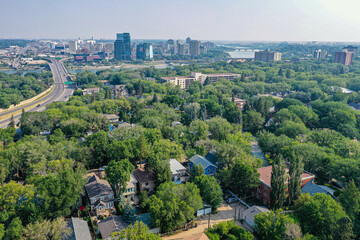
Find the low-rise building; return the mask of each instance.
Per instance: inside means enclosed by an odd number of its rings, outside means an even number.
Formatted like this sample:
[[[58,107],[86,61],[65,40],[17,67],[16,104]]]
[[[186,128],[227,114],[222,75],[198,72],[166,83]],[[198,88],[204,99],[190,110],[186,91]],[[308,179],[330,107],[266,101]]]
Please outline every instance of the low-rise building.
[[[142,168],[138,168],[133,171],[133,174],[136,179],[137,179],[138,183],[138,192],[147,191],[150,193],[154,192],[155,188],[156,177],[154,172],[150,170],[146,170]]]
[[[112,213],[115,212],[114,199],[114,193],[108,181],[100,179],[97,175],[93,175],[85,186],[86,191],[91,207],[91,212],[95,215],[107,215]]]
[[[175,159],[170,159],[169,163],[172,174],[172,181],[177,184],[183,183],[187,181],[189,176],[186,171],[186,168],[179,162]]]
[[[245,99],[235,98],[234,101],[235,105],[241,110],[245,110],[244,109],[246,103],[246,100]]]
[[[119,116],[115,114],[104,114],[102,115],[108,119],[110,123],[118,123],[119,121]]]
[[[309,181],[302,189],[302,193],[308,193],[312,196],[317,193],[324,193],[333,197],[334,197],[335,190],[332,189],[326,186],[322,185],[318,185],[313,182],[315,181]]]
[[[128,224],[124,222],[121,216],[111,216],[98,223],[99,230],[101,235],[102,239],[107,240],[113,239],[111,237],[111,235],[114,232],[119,232],[126,228],[128,225]]]
[[[89,88],[82,90],[82,94],[84,95],[88,94],[92,94],[91,95],[95,93],[99,93],[100,91],[100,89],[98,88]]]
[[[253,191],[254,195],[259,199],[266,205],[270,205],[271,180],[272,168],[272,166],[268,166],[266,167],[258,168],[257,171],[260,175],[260,184],[258,188]],[[301,176],[301,188],[305,186],[308,182],[313,180],[314,178],[315,180],[315,175],[312,174],[304,170]],[[288,176],[290,165],[289,163],[286,163],[286,169],[285,171]],[[288,178],[287,176],[285,184],[288,184],[287,180]]]
[[[205,158],[199,155],[194,155],[194,156],[190,158],[190,162],[189,164],[190,168],[190,172],[191,172],[194,165],[194,164],[202,166],[204,170],[204,174],[208,176],[212,176],[215,175],[217,168],[217,167],[208,160]]]
[[[244,220],[249,226],[253,228],[255,225],[255,216],[260,213],[267,213],[271,211],[267,208],[262,206],[253,205],[253,206],[249,208],[243,212],[240,218]]]
[[[70,218],[67,225],[70,230],[70,233],[66,236],[64,236],[60,239],[63,240],[92,240],[92,239],[88,225],[89,224],[85,221],[77,218]]]
[[[130,179],[127,183],[127,185],[124,191],[123,196],[131,201],[135,201],[135,196],[137,193],[137,188],[138,182],[136,178],[135,178],[133,174],[130,174]]]

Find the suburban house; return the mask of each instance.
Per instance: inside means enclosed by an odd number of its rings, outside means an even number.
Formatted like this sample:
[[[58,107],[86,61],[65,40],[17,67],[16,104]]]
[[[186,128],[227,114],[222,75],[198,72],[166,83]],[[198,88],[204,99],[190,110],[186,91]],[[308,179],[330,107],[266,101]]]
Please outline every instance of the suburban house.
[[[111,235],[114,232],[118,232],[124,229],[128,226],[128,224],[124,222],[121,216],[111,216],[98,223],[98,226],[102,239],[106,240],[110,240],[111,238],[110,234]]]
[[[133,201],[135,200],[135,196],[137,193],[137,188],[138,182],[136,178],[135,178],[133,174],[130,174],[130,179],[127,183],[126,189],[124,191],[123,196],[131,201]]]
[[[82,89],[82,94],[84,95],[89,94],[91,95],[95,93],[99,93],[100,91],[100,89],[98,88],[88,88],[83,90]]]
[[[262,201],[265,205],[269,205],[270,203],[271,182],[271,180],[272,166],[268,166],[266,167],[258,168],[257,171],[260,175],[260,184],[258,188],[253,191],[257,191],[254,193],[258,199],[262,200]],[[314,178],[315,180],[315,175],[312,174],[304,170],[301,176],[301,188],[305,186],[308,182],[313,180]],[[290,164],[286,162],[286,174],[288,175]],[[287,177],[286,180],[285,184],[287,184]]]
[[[113,98],[118,99],[116,98],[124,97],[128,97],[129,94],[126,88],[126,85],[115,85],[113,89],[112,90]]]
[[[114,123],[118,123],[119,121],[119,116],[115,114],[103,114],[103,115],[109,122],[109,123],[113,124]]]
[[[218,168],[219,168],[220,164],[217,158],[216,159],[216,154],[215,156],[216,152],[214,150],[210,150],[206,155],[205,157],[207,160]]]
[[[243,219],[252,229],[255,225],[255,216],[260,213],[267,213],[271,211],[267,208],[266,207],[253,205],[253,206],[249,208],[243,212],[242,211],[241,219]]]
[[[189,176],[186,171],[186,168],[179,162],[175,159],[170,159],[169,164],[170,164],[170,168],[172,173],[172,181],[177,184],[183,183],[186,182]]]
[[[70,230],[70,234],[61,238],[61,240],[92,240],[92,239],[88,225],[89,224],[85,221],[77,218],[72,218],[66,223],[68,223],[67,226]]]
[[[217,167],[208,160],[205,158],[199,155],[194,155],[194,156],[190,158],[190,162],[189,164],[190,168],[190,172],[191,172],[194,164],[199,165],[201,165],[204,169],[204,174],[208,176],[211,176],[215,174],[216,172]]]
[[[100,179],[97,175],[93,175],[85,186],[86,191],[90,202],[91,208],[91,212],[95,215],[108,215],[113,212],[115,212],[114,199],[114,193],[108,181]]]
[[[309,181],[302,189],[302,193],[308,193],[312,196],[317,193],[324,193],[329,195],[335,198],[334,195],[335,190],[332,189],[326,186],[322,185],[318,185],[313,182],[314,181]]]
[[[246,101],[245,99],[235,98],[234,101],[235,105],[241,110],[244,110],[245,104],[246,106]]]
[[[134,178],[135,177],[138,182],[138,191],[141,192],[145,190],[149,192],[150,193],[154,191],[155,187],[156,177],[154,172],[150,170],[146,170],[142,168],[138,168],[133,171]]]

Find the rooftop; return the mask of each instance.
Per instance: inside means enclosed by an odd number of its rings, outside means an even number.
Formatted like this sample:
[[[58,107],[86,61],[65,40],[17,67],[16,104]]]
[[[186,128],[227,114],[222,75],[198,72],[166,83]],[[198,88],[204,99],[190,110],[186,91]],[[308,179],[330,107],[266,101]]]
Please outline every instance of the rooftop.
[[[170,167],[172,174],[176,174],[180,172],[178,171],[185,170],[187,169],[179,162],[175,159],[170,159]]]
[[[322,185],[318,185],[310,181],[302,188],[302,193],[308,193],[312,196],[317,193],[323,193],[333,195],[335,191],[335,190],[332,189],[326,186]]]
[[[199,155],[194,155],[194,156],[190,158],[190,161],[195,164],[197,165],[201,164],[200,165],[205,169],[210,166],[217,167],[205,158]]]
[[[149,170],[146,170],[142,168],[138,168],[133,171],[133,173],[134,177],[140,182],[146,183],[147,182],[152,182],[156,181],[156,177],[153,171]]]
[[[245,217],[245,216],[250,220],[253,222],[254,222],[255,218],[256,215],[260,213],[269,212],[271,211],[267,208],[262,206],[253,205],[253,206],[243,212],[243,216]]]
[[[268,166],[266,167],[258,168],[257,170],[260,175],[260,181],[264,183],[270,187],[271,187],[271,180],[272,166]],[[303,180],[312,178],[316,178],[314,177],[316,176],[308,172],[304,171],[303,172],[301,178]],[[290,165],[289,163],[286,163],[286,174],[288,174]],[[286,182],[287,184],[287,181]]]
[[[87,222],[83,220],[75,218],[71,218],[68,222],[68,226],[71,230],[71,231],[70,235],[60,238],[63,240],[92,240],[92,239]]]
[[[131,175],[130,173],[130,179],[127,183],[127,184],[126,188],[134,188],[136,183],[138,182],[132,173]]]
[[[91,198],[92,198],[102,194],[114,194],[114,193],[108,181],[99,179],[99,177],[95,175],[93,175],[85,186],[85,188],[90,199]]]
[[[101,235],[103,239],[107,239],[111,234],[111,233],[120,231],[127,227],[128,225],[123,220],[121,216],[111,216],[106,219],[98,223],[98,225]]]

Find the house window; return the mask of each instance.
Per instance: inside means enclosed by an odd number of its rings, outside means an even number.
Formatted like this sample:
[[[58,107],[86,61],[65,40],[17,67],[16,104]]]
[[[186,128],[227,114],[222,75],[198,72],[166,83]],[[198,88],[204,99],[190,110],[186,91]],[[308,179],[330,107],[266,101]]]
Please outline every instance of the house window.
[[[99,210],[102,211],[102,206],[101,207],[100,205]]]
[[[148,186],[150,184],[147,182],[146,181],[145,186]]]
[[[96,198],[92,198],[91,201],[93,204],[96,200]]]
[[[108,198],[111,199],[113,198],[113,195],[109,194],[111,195],[108,195]]]
[[[210,173],[210,169],[207,169],[207,172]]]
[[[104,197],[101,197],[101,200],[104,200]]]
[[[269,187],[265,186],[265,190],[268,190],[268,188]]]

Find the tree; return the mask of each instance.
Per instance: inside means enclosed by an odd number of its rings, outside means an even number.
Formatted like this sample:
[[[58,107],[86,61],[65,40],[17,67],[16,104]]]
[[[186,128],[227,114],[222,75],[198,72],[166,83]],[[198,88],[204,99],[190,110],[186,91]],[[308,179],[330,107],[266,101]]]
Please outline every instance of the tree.
[[[238,239],[241,240],[251,240],[255,237],[251,234],[251,232],[245,230],[241,227],[237,225],[234,221],[228,221],[224,222],[221,222],[214,225],[210,228],[209,227],[205,233],[209,238],[211,240],[224,240]]]
[[[130,173],[134,170],[134,166],[126,159],[122,159],[124,160],[116,161],[111,161],[108,166],[105,170],[106,174],[106,177],[109,182],[113,187],[118,195],[121,195],[127,183],[130,179]]]
[[[3,238],[5,234],[5,229],[4,224],[0,224],[0,239],[4,239]]]
[[[71,235],[70,234],[72,230],[67,226],[67,222],[62,218],[58,218],[52,221],[49,220],[37,221],[26,226],[24,230],[24,234],[26,238],[27,239],[31,240],[35,240],[60,239],[69,235]]]
[[[354,180],[352,180],[344,189],[340,195],[339,198],[340,201],[342,206],[353,222],[354,224],[354,231],[358,237],[360,234],[360,192],[358,188],[356,186]]]
[[[245,164],[238,160],[234,165],[226,169],[222,170],[219,174],[219,178],[221,181],[222,185],[231,190],[235,193],[242,197],[246,196],[250,189],[258,187],[260,181],[259,178],[259,174],[256,169],[246,164]]]
[[[135,209],[131,206],[129,202],[126,203],[128,204],[126,204],[124,209],[123,216],[122,216],[124,220],[125,223],[127,223],[131,224],[135,222],[136,218],[136,214]]]
[[[200,107],[199,119],[203,121],[207,120],[207,110],[205,104],[201,104]]]
[[[276,136],[277,134],[278,136],[283,134],[291,138],[296,138],[297,136],[306,134],[308,131],[308,130],[305,125],[301,123],[296,123],[291,121],[287,121],[280,125],[280,126],[275,132]]]
[[[155,92],[152,99],[152,103],[156,103],[159,102],[158,99],[157,95]]]
[[[261,115],[261,114],[253,110],[248,110],[244,116],[244,127],[248,129],[249,129],[250,132],[254,134],[255,133],[261,129],[262,129],[265,120]]]
[[[160,228],[162,232],[168,232],[172,230],[181,226],[194,218],[195,212],[202,207],[202,200],[200,195],[200,191],[195,184],[191,183],[181,184],[177,185],[172,182],[167,182],[160,185],[155,195],[151,196],[148,203],[152,224]]]
[[[10,127],[14,128],[15,126],[15,122],[14,117],[12,114],[10,120],[8,127]]]
[[[280,68],[278,72],[278,76],[283,77],[284,76],[282,68]]]
[[[218,117],[214,117],[208,121],[209,129],[211,136],[212,139],[221,140],[225,140],[228,134],[231,132],[232,128],[231,124],[225,119]]]
[[[312,198],[309,194],[302,194],[299,198],[295,203],[295,216],[299,219],[302,230],[305,232],[312,234],[320,240],[331,239],[338,239],[342,240],[348,239],[352,239],[353,235],[351,219],[347,216],[345,212],[342,208],[340,204],[334,200],[331,196],[323,193],[319,194],[315,194]]]
[[[124,229],[120,232],[113,232],[111,235],[111,239],[117,240],[121,240],[125,239],[130,240],[161,240],[161,237],[157,235],[150,232],[148,227],[142,222],[138,222],[138,221],[133,224],[134,225],[129,225],[128,227]]]
[[[5,233],[4,240],[21,240],[22,238],[23,232],[23,228],[22,223],[19,217],[17,217],[12,220],[7,228]]]
[[[200,190],[200,194],[204,202],[205,202],[211,205],[213,211],[216,211],[217,209],[220,205],[223,199],[222,197],[223,197],[222,191],[220,186],[216,179],[213,177],[208,177],[204,175],[201,176],[197,177],[196,177],[194,181],[194,182],[198,187]]]
[[[286,225],[290,223],[294,223],[294,220],[288,217],[284,214],[281,214],[279,210],[277,211],[273,211],[266,213],[260,213],[256,215],[255,216],[255,225],[254,232],[256,237],[261,240],[269,240],[267,239],[276,240],[281,240],[285,239]]]
[[[192,182],[197,178],[195,177],[199,177],[203,175],[204,175],[204,167],[203,169],[202,165],[193,164],[192,168],[191,169],[190,177],[189,181]]]
[[[289,167],[288,188],[288,204],[291,205],[294,200],[296,200],[301,193],[301,176],[303,172],[302,165],[302,161],[301,157],[297,155],[296,155],[294,151],[292,154],[290,167]]]
[[[282,207],[286,197],[285,193],[286,189],[286,184],[285,186],[286,178],[285,172],[286,166],[282,161],[280,155],[276,160],[276,164],[272,165],[271,182],[270,203],[271,210],[272,209],[278,209]]]
[[[291,78],[291,71],[289,67],[286,72],[286,78]]]

